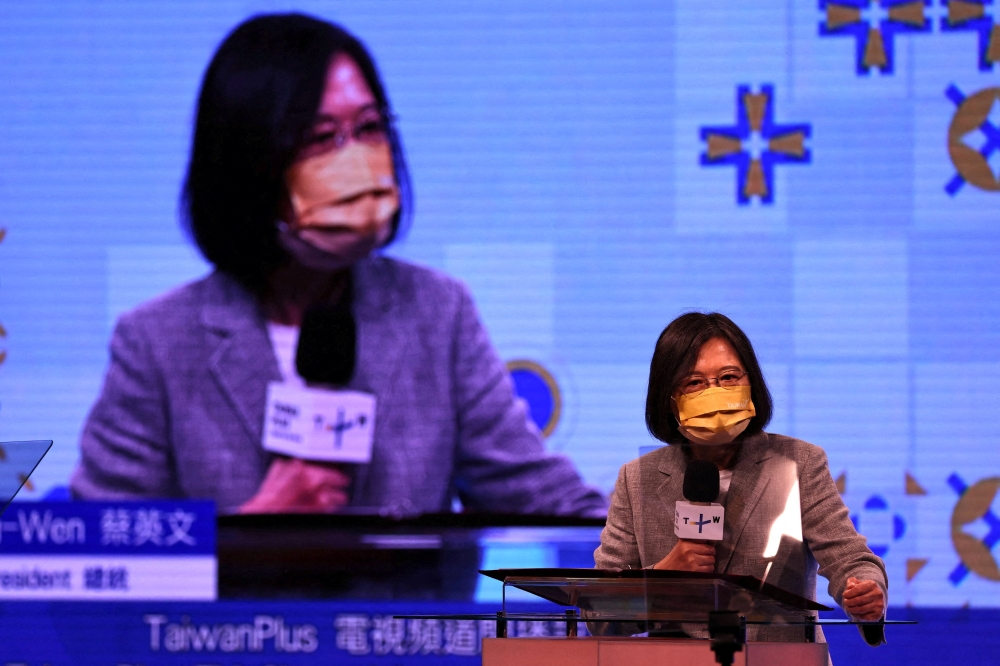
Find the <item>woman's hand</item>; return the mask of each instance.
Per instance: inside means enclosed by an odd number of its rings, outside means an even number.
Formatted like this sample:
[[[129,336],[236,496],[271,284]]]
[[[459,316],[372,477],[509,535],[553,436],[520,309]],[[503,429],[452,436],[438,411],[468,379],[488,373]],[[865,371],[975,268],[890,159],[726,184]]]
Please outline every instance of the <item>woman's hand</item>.
[[[279,456],[274,459],[257,493],[240,508],[240,513],[288,513],[311,512],[334,512],[347,504],[350,479],[341,466],[335,464],[310,462],[295,458]]]
[[[683,539],[679,539],[668,555],[654,565],[653,569],[713,573],[715,565],[715,545],[708,543]]]
[[[854,618],[865,621],[877,621],[883,616],[885,608],[885,601],[881,588],[872,580],[861,580],[851,577],[848,581],[843,597],[845,611]]]

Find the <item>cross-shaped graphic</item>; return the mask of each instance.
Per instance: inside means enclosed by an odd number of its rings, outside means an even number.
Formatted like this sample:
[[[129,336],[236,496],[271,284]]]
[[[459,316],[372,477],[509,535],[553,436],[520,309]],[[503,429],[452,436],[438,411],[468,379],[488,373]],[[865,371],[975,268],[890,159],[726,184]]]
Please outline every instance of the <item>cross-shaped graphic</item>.
[[[774,194],[773,181],[774,165],[781,163],[809,163],[811,158],[810,152],[805,146],[805,139],[810,136],[811,128],[808,124],[779,125],[774,120],[774,93],[772,85],[763,85],[758,93],[753,93],[748,85],[738,86],[736,96],[737,120],[734,126],[710,126],[700,128],[701,139],[707,143],[707,150],[700,156],[702,166],[735,165],[737,169],[737,202],[745,205],[756,195],[763,204],[773,203]]]
[[[334,435],[334,449],[341,449],[343,445],[343,438],[345,433],[349,430],[355,427],[363,427],[367,421],[366,414],[360,413],[354,420],[345,420],[345,408],[339,407],[337,411],[336,421],[326,426],[325,421],[321,415],[317,415],[314,419],[315,426],[319,430],[333,431]]]
[[[949,195],[955,196],[966,182],[984,191],[1000,191],[1000,167],[994,168],[990,162],[1000,161],[1000,87],[984,89],[966,97],[955,85],[951,85],[944,93],[957,107],[955,114],[948,131],[948,151],[957,174],[944,186]]]
[[[699,514],[699,521],[692,521],[692,524],[698,525],[699,529],[699,535],[703,530],[703,526],[712,522],[710,519],[705,519],[703,514]]]
[[[997,21],[998,12],[993,0],[942,0],[942,4],[947,8],[947,16],[941,18],[941,29],[946,32],[959,31],[974,31],[979,33],[979,70],[984,71],[991,71],[995,63],[1000,62],[1000,25]]]
[[[337,421],[333,424],[334,438],[334,447],[338,449],[342,448],[343,436],[346,431],[354,427],[354,421],[345,421],[343,408],[339,408],[337,414]]]
[[[894,38],[898,33],[931,32],[932,23],[926,14],[926,7],[930,6],[930,0],[819,0],[819,7],[825,14],[825,19],[819,23],[819,35],[824,36],[851,36],[855,37],[856,69],[858,75],[869,75],[872,68],[877,68],[884,74],[892,74],[894,65]]]

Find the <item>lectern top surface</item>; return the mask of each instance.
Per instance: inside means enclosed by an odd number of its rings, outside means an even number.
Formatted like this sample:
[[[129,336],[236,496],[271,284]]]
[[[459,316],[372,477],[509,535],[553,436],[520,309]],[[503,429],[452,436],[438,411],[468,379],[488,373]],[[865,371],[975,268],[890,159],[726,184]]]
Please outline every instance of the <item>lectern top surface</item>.
[[[583,617],[591,620],[629,617],[638,620],[695,620],[708,617],[710,611],[726,610],[737,611],[752,621],[771,622],[798,622],[813,616],[815,611],[833,610],[826,606],[748,576],[651,570],[553,569],[510,569],[482,571],[483,574],[557,604],[578,607]]]

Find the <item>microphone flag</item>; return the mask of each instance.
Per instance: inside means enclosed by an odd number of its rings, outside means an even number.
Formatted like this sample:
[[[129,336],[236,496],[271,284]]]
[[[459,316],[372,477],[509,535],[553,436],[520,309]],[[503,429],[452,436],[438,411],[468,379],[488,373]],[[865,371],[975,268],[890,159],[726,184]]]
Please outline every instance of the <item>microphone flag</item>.
[[[702,460],[693,460],[687,466],[683,483],[683,492],[686,501],[679,500],[675,504],[675,519],[674,532],[679,538],[695,540],[718,541],[723,540],[724,522],[724,506],[714,502],[718,497],[720,489],[720,477],[718,469],[713,462]]]

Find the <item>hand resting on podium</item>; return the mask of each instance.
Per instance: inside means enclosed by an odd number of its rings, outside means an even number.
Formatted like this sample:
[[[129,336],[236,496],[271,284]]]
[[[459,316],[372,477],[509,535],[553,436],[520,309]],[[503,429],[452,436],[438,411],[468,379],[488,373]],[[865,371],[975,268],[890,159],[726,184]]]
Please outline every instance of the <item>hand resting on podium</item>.
[[[862,580],[852,577],[847,580],[847,585],[843,595],[843,606],[845,611],[857,620],[870,621],[878,621],[883,617],[885,609],[883,592],[873,580]]]

